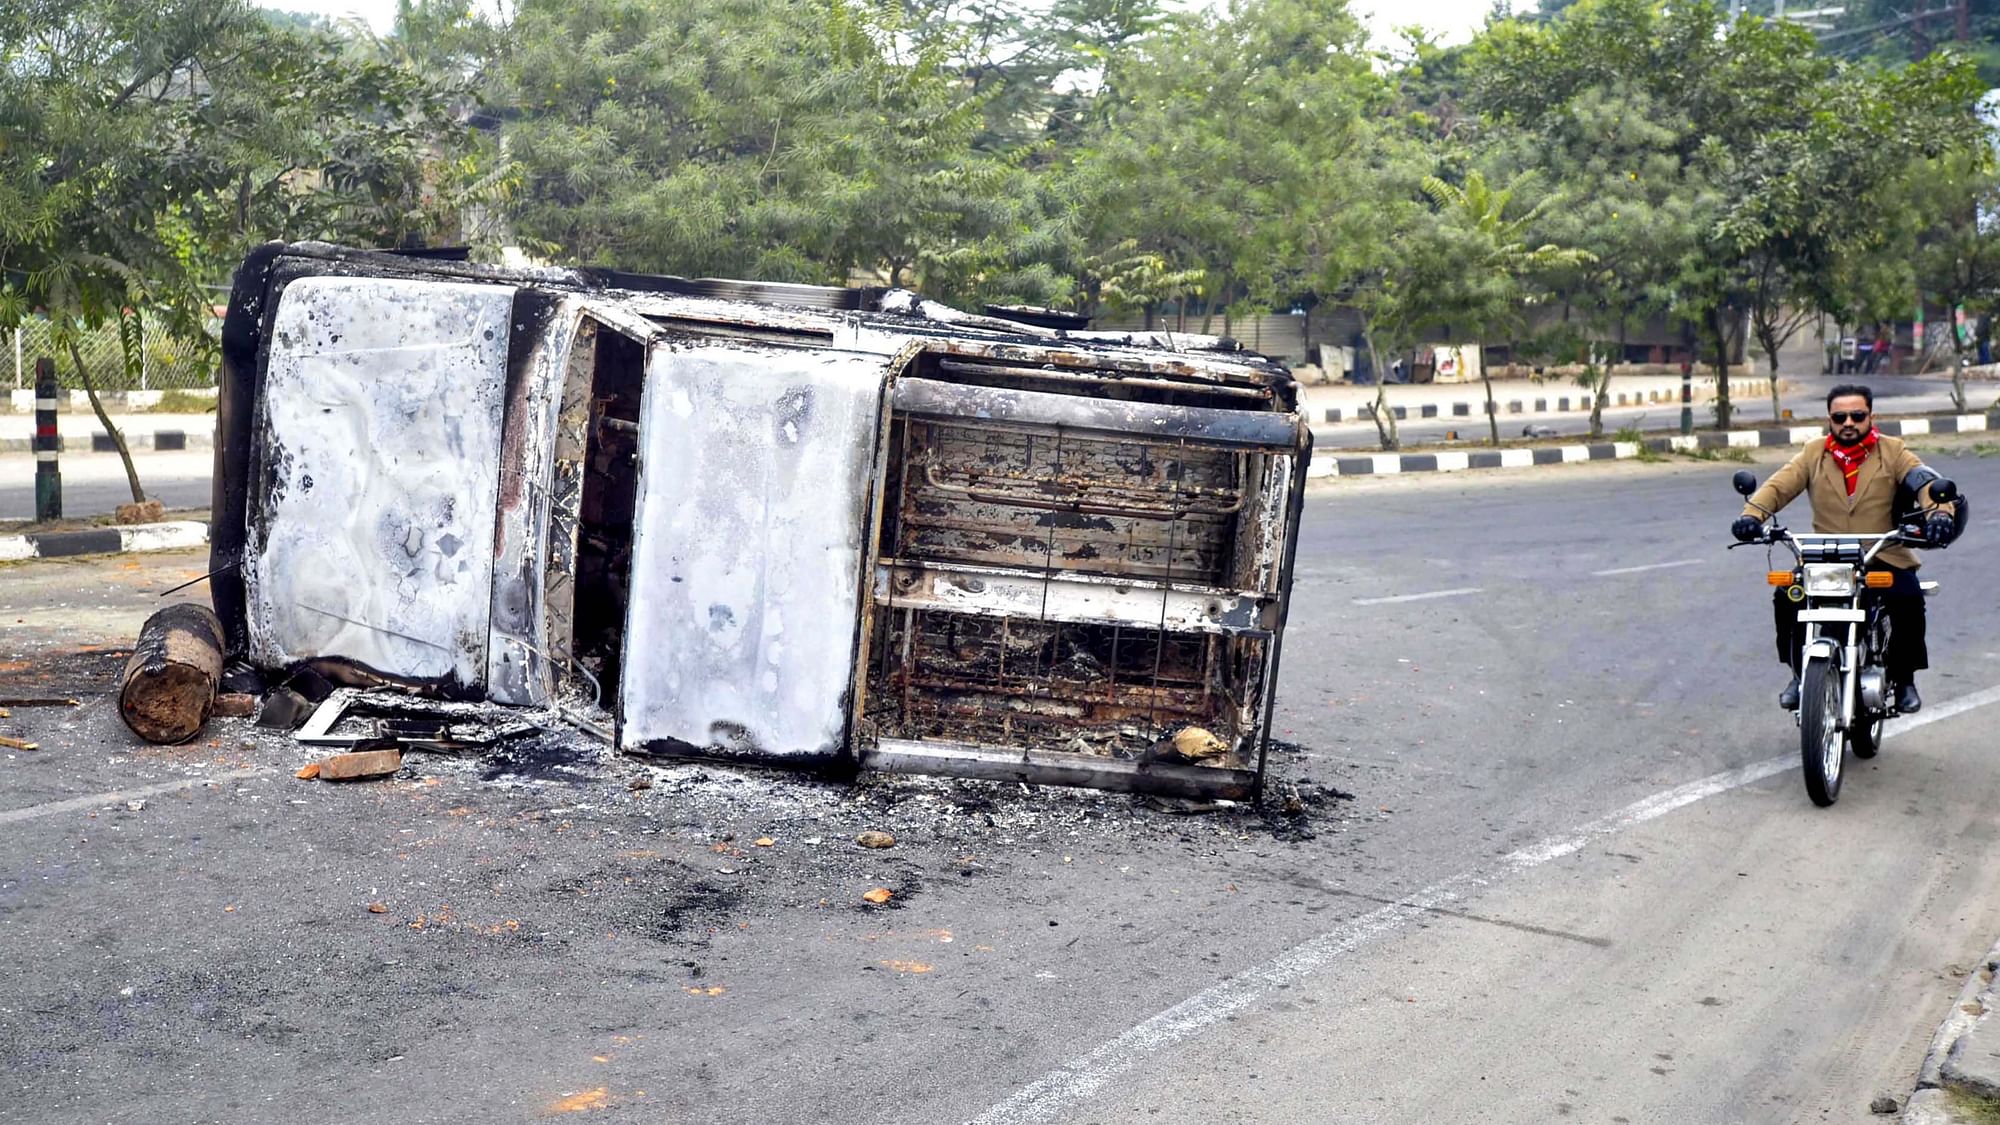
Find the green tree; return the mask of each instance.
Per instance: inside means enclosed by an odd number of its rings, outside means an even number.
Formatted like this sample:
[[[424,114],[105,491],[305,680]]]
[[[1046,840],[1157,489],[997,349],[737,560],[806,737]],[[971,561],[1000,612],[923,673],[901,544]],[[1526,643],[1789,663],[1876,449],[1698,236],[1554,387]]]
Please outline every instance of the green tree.
[[[516,14],[492,95],[516,117],[505,133],[523,179],[512,213],[521,233],[562,256],[621,268],[841,284],[858,272],[879,275],[891,285],[923,284],[931,267],[944,288],[984,292],[1012,262],[1009,247],[1033,222],[1037,192],[1011,154],[980,151],[986,97],[959,79],[950,62],[964,56],[963,28],[946,20],[908,26],[893,9],[840,0],[796,4],[780,0],[586,0],[580,3],[531,0]],[[1027,269],[1008,275],[1017,284],[1054,276]]]
[[[1737,149],[1723,165],[1723,185],[1731,203],[1716,225],[1712,241],[1736,259],[1751,332],[1765,353],[1771,374],[1773,417],[1778,416],[1778,352],[1808,319],[1835,307],[1834,289],[1845,275],[1842,259],[1870,260],[1891,251],[1912,182],[1905,173],[1913,163],[1956,147],[1953,125],[1969,127],[1978,87],[1970,65],[1941,54],[1893,72],[1879,73],[1816,61],[1799,87],[1816,98],[1817,107]]]
[[[316,237],[390,245],[432,230],[450,210],[426,169],[458,130],[430,85],[394,67],[356,58],[342,38],[272,22],[237,0],[25,0],[0,10],[0,320],[10,327],[37,309],[46,310],[104,427],[119,447],[135,502],[144,492],[125,443],[98,400],[101,373],[89,369],[74,342],[79,331],[125,320],[134,309],[150,309],[179,334],[199,341],[212,298],[207,287],[222,281],[247,247],[269,237]]]
[[[1217,311],[1267,308],[1310,291],[1330,248],[1317,243],[1335,227],[1331,212],[1363,198],[1356,169],[1370,158],[1372,119],[1387,90],[1363,51],[1361,26],[1339,0],[1259,0],[1234,7],[1226,16],[1206,11],[1178,15],[1131,43],[1106,65],[1104,101],[1064,180],[1078,205],[1077,230],[1089,255],[1132,239],[1138,250],[1158,256],[1167,271],[1202,278],[1203,331],[1212,330]]]
[[[1911,263],[1919,293],[1942,305],[1948,316],[1962,308],[1970,312],[1988,312],[2000,305],[2000,174],[1985,151],[1962,151],[1931,161],[1910,177],[1910,206],[1921,222]],[[1955,329],[1947,333],[1953,348],[1952,397],[1956,411],[1968,409],[1965,381],[1966,343]]]
[[[1533,245],[1527,239],[1541,208],[1516,209],[1512,204],[1521,179],[1498,191],[1490,187],[1481,171],[1473,170],[1460,185],[1430,175],[1421,185],[1436,211],[1438,221],[1428,225],[1421,241],[1405,253],[1414,266],[1412,287],[1442,342],[1461,344],[1508,337],[1525,329],[1527,310],[1537,299],[1537,280],[1554,271],[1586,267],[1595,261],[1589,252],[1549,244]],[[1489,369],[1480,364],[1491,445],[1499,445],[1496,404]]]
[[[1553,183],[1554,204],[1542,207],[1532,225],[1536,239],[1588,252],[1588,262],[1552,271],[1550,282],[1567,324],[1574,313],[1586,370],[1580,382],[1592,390],[1591,437],[1602,437],[1604,402],[1633,324],[1672,308],[1674,278],[1714,219],[1718,201],[1707,183],[1691,171],[1678,154],[1688,128],[1686,116],[1671,105],[1661,106],[1646,89],[1615,78],[1607,85],[1586,88],[1532,122],[1529,130],[1498,142],[1502,164],[1513,169],[1542,169],[1543,180]],[[1599,343],[1610,343],[1610,363],[1598,365]]]
[[[1717,382],[1716,421],[1725,429],[1733,419],[1727,360],[1736,317],[1742,314],[1774,340],[1784,335],[1791,310],[1825,292],[1841,254],[1870,252],[1854,209],[1865,215],[1901,166],[1969,132],[1971,72],[1947,59],[1889,76],[1856,69],[1818,53],[1811,35],[1801,27],[1746,18],[1731,24],[1712,3],[1658,7],[1649,0],[1579,0],[1546,25],[1500,24],[1481,42],[1473,87],[1478,107],[1499,120],[1534,130],[1593,91],[1620,90],[1640,96],[1676,134],[1659,174],[1713,192],[1712,217],[1701,222],[1695,251],[1683,255],[1665,286],[1676,313],[1699,325],[1713,351]]]

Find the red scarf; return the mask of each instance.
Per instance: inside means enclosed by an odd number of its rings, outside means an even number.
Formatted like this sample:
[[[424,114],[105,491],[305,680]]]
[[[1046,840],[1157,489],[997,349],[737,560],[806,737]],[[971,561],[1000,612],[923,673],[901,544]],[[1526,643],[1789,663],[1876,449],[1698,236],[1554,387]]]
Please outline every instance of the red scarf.
[[[1878,444],[1878,431],[1872,428],[1860,442],[1851,447],[1842,445],[1831,435],[1826,438],[1827,451],[1836,461],[1843,472],[1847,495],[1852,496],[1855,491],[1859,471],[1868,456]]]

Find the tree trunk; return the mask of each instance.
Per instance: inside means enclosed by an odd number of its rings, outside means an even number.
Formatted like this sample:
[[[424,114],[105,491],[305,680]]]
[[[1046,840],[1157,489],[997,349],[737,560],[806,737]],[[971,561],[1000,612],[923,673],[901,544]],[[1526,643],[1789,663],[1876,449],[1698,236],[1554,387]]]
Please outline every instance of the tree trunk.
[[[1706,320],[1711,333],[1715,349],[1714,362],[1717,384],[1714,406],[1717,430],[1729,430],[1732,420],[1732,404],[1730,400],[1728,377],[1728,350],[1724,307],[1719,304],[1712,308]]]
[[[1776,347],[1767,347],[1769,390],[1773,414],[1773,425],[1781,424],[1783,417],[1779,387],[1779,368]]]
[[[119,702],[121,716],[130,728],[149,743],[180,744],[197,736],[211,714],[222,669],[225,644],[221,623],[207,605],[180,602],[153,614],[143,625],[121,679]]]
[[[1483,362],[1481,368],[1481,376],[1486,398],[1486,411],[1489,423],[1489,437],[1491,445],[1497,447],[1499,443],[1496,406],[1490,374]]]
[[[1603,423],[1602,416],[1609,385],[1614,373],[1616,362],[1624,357],[1628,336],[1627,318],[1621,314],[1618,320],[1618,351],[1596,376],[1593,382],[1593,403],[1590,421],[1589,434],[1594,441],[1603,437]]]
[[[1951,390],[1951,396],[1955,412],[1965,414],[1967,407],[1966,382],[1966,361],[1963,344],[1955,323],[1948,326],[1953,349],[1953,364]]]
[[[1377,390],[1373,413],[1381,450],[1394,451],[1400,449],[1400,441],[1393,413],[1387,402],[1385,375],[1371,330],[1364,321],[1363,338],[1368,353]]]
[[[85,365],[73,339],[67,345],[79,377],[95,415],[113,442],[122,462],[134,503],[143,503],[146,498],[125,437],[122,432],[112,421],[102,405],[94,385],[94,380]]]
[[[1219,285],[1215,296],[1210,296],[1206,301],[1201,331],[1203,335],[1212,335],[1216,295],[1226,300],[1233,280],[1230,275],[1224,274]]]

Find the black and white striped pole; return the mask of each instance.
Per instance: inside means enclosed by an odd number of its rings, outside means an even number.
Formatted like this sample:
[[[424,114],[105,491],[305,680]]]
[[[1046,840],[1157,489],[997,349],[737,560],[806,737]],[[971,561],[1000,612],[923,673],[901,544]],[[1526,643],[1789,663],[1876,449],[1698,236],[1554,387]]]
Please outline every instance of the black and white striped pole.
[[[36,408],[33,447],[36,463],[36,521],[57,520],[61,518],[61,478],[57,459],[60,445],[57,423],[57,400],[58,392],[55,364],[51,358],[37,358],[35,369]]]

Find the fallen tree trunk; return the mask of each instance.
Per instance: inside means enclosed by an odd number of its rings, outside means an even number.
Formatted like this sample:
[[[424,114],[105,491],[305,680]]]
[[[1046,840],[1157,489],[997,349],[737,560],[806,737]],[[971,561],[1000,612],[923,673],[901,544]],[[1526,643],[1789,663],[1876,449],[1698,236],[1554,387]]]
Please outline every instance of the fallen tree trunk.
[[[197,735],[210,717],[223,664],[224,638],[220,621],[208,607],[191,603],[172,605],[152,615],[143,626],[121,680],[120,713],[129,728],[148,742],[167,744],[186,742]]]

